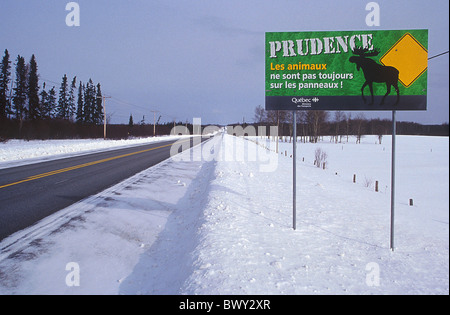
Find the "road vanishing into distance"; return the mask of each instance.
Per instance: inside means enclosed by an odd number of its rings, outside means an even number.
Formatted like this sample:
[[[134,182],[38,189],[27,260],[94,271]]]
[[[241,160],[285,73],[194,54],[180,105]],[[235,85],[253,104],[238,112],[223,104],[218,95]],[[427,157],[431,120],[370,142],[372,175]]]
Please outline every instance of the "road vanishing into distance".
[[[42,219],[83,199],[96,194],[170,157],[170,149],[175,140],[90,154],[5,169],[0,169],[0,241],[14,233],[30,226]],[[193,137],[184,141],[191,141],[192,148]],[[202,142],[208,139],[203,137]]]

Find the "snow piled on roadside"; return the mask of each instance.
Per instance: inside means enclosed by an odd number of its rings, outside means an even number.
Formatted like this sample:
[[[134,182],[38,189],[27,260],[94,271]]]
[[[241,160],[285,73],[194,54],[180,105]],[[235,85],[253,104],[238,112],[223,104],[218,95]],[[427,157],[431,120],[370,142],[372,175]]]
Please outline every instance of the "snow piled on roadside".
[[[85,139],[63,140],[33,140],[29,141],[21,140],[9,140],[6,142],[0,142],[0,168],[4,168],[28,164],[41,162],[46,160],[59,158],[72,157],[77,154],[87,154],[107,150],[146,144],[150,143],[176,139],[180,138],[180,136],[161,136],[157,137],[139,138],[121,140]]]
[[[398,137],[398,196],[396,206],[396,251],[389,251],[390,193],[386,187],[378,193],[361,180],[355,184],[351,181],[353,172],[381,181],[383,187],[389,185],[390,163],[389,141],[384,145],[376,145],[374,138],[366,137],[361,145],[327,143],[298,145],[297,231],[292,230],[292,159],[287,155],[266,151],[278,165],[276,172],[261,172],[261,162],[229,158],[232,151],[237,156],[251,157],[261,155],[261,148],[251,141],[226,135],[218,135],[209,142],[159,164],[99,194],[61,211],[30,228],[15,234],[0,243],[0,294],[449,294],[448,138],[424,137],[420,138]],[[75,261],[80,267],[80,286],[66,286],[66,264]],[[313,152],[319,144],[328,154],[329,167],[323,171],[312,164]],[[292,144],[281,143],[280,152],[288,151]],[[410,207],[404,197],[415,197],[415,205]]]
[[[200,217],[201,205],[206,187],[209,182],[210,165],[200,162],[180,162],[170,159],[142,172],[103,192],[73,205],[41,221],[34,226],[17,233],[0,242],[0,294],[128,294],[151,293],[147,287],[144,292],[140,287],[143,279],[159,277],[160,281],[149,283],[158,292],[165,292],[165,286],[169,281],[171,290],[182,279],[180,272],[180,259],[186,252],[186,247],[192,237],[181,238],[181,244],[171,245],[178,240],[179,235],[189,224]],[[69,262],[75,262],[80,268],[80,286],[67,286],[66,279],[68,273],[66,267]],[[150,256],[153,260],[149,263],[148,270],[157,272],[143,273],[138,272],[141,257]],[[131,288],[123,291],[120,286],[129,287],[131,282]],[[177,248],[183,248],[176,258]],[[186,151],[181,154],[189,156],[190,151]],[[135,274],[137,280],[130,280]]]

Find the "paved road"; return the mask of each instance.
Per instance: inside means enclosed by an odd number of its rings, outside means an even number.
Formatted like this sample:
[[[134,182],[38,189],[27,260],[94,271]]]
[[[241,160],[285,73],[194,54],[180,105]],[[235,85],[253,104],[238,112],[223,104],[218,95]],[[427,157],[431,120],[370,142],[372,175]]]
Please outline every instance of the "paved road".
[[[0,170],[0,240],[35,223],[40,220],[68,206],[114,185],[125,179],[166,159],[170,156],[170,148],[173,141],[122,149],[92,154]]]

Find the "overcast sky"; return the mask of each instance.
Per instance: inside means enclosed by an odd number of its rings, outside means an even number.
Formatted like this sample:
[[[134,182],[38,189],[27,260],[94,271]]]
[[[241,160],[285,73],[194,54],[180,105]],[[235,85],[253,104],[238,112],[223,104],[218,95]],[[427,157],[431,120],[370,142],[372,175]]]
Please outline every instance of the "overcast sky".
[[[366,26],[366,4],[371,1],[353,0],[332,1],[328,0],[160,0],[79,0],[80,12],[80,27],[66,26],[66,4],[70,1],[60,0],[0,0],[0,55],[7,48],[14,62],[19,54],[29,61],[32,54],[36,56],[41,83],[45,81],[58,89],[63,75],[86,82],[91,78],[96,83],[101,82],[103,93],[113,97],[107,100],[107,110],[115,123],[127,123],[130,113],[137,122],[145,115],[147,123],[153,122],[152,110],[159,111],[163,121],[191,121],[195,117],[201,117],[203,123],[226,124],[241,121],[253,122],[255,106],[264,105],[265,97],[264,48],[265,32],[291,31],[429,29],[428,54],[432,56],[449,50],[449,5],[447,0],[376,1],[380,8],[380,27]],[[449,121],[449,54],[428,61],[428,110],[424,112],[398,112],[397,120],[430,124],[440,124]],[[391,112],[364,113],[366,117],[391,118]]]

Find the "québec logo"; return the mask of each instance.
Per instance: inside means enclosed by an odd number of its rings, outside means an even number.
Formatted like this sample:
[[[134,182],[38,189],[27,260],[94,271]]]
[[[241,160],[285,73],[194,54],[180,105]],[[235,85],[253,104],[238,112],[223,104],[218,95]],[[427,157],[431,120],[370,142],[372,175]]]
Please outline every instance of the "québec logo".
[[[319,102],[320,99],[317,97],[311,98],[313,99],[307,98],[302,98],[304,97],[298,98],[294,98],[296,97],[292,98],[292,102],[296,104],[301,103],[310,103],[311,101],[315,103]]]
[[[311,102],[311,99],[300,97],[302,98],[292,98],[292,102],[296,104],[301,103]]]

